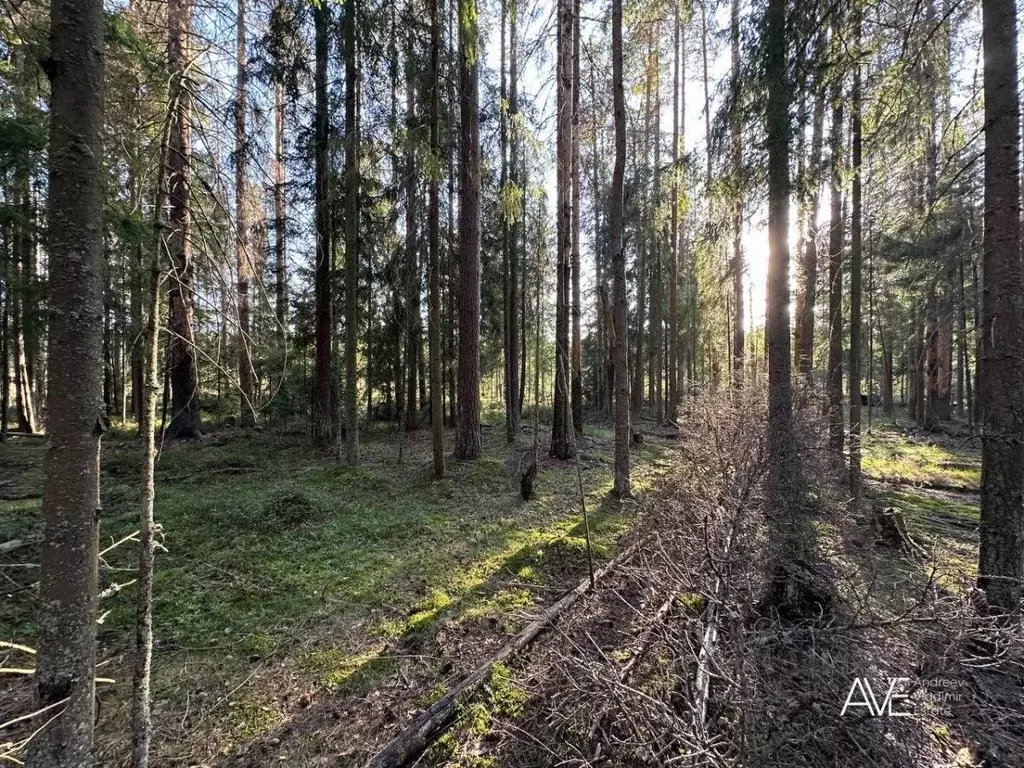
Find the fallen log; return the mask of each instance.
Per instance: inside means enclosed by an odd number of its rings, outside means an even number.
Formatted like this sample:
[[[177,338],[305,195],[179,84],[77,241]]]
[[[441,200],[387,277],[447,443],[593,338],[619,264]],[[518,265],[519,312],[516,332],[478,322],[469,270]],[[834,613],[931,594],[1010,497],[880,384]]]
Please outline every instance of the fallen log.
[[[641,545],[637,542],[619,554],[594,574],[593,579],[588,575],[572,590],[545,610],[543,614],[506,643],[494,656],[464,677],[443,697],[413,720],[405,729],[365,764],[364,768],[400,768],[408,764],[425,750],[448,726],[455,717],[458,705],[486,682],[495,666],[504,663],[528,645],[581,597],[591,590],[594,585],[631,557]]]

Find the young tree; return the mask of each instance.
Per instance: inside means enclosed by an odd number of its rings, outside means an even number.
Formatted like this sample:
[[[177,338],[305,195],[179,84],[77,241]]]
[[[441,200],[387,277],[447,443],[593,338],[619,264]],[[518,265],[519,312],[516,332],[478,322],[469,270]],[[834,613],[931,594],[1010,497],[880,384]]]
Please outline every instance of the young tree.
[[[984,292],[982,296],[981,367],[978,390],[983,428],[981,498],[981,533],[978,582],[994,611],[1014,616],[1019,614],[1024,572],[1024,412],[1024,279],[1020,256],[1019,103],[1018,94],[1016,0],[984,0],[982,4],[984,56],[985,164],[985,223],[983,253]]]
[[[611,330],[613,347],[614,377],[615,438],[613,495],[621,499],[630,496],[629,436],[630,426],[629,422],[630,412],[627,337],[627,312],[625,258],[623,242],[624,177],[626,161],[626,122],[623,71],[622,0],[612,0],[612,78],[615,157],[610,195],[610,244],[613,279],[613,321]]]
[[[461,135],[460,142],[459,299],[459,328],[458,385],[455,444],[455,458],[462,460],[476,460],[481,453],[479,348],[480,326],[480,152],[479,99],[479,46],[477,1],[473,0],[459,0],[459,50]]]
[[[102,158],[104,66],[104,20],[101,0],[52,0],[50,50],[44,66],[51,83],[49,202],[49,357],[46,420],[47,448],[45,456],[42,509],[44,532],[39,586],[38,645],[34,679],[38,707],[65,707],[29,743],[26,761],[31,768],[78,768],[91,765],[95,714],[95,667],[98,552],[100,438],[107,426],[103,402],[103,227]]]
[[[525,355],[521,355],[520,332],[522,293],[520,286],[520,259],[523,212],[526,206],[520,205],[518,210],[513,210],[508,231],[508,321],[506,347],[508,374],[508,393],[507,436],[511,444],[519,433],[525,382],[525,369],[520,372],[520,366],[525,364]],[[518,68],[518,0],[509,0],[509,102],[508,106],[509,140],[509,184],[513,195],[524,200],[524,192],[521,188],[519,167],[520,161],[521,133],[519,109]]]

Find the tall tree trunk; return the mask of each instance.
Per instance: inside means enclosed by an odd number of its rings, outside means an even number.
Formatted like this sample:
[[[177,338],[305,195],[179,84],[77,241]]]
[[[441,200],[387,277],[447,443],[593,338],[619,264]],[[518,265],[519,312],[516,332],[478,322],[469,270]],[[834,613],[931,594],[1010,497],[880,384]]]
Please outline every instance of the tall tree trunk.
[[[571,172],[572,239],[571,248],[571,387],[570,398],[572,427],[577,434],[582,434],[584,425],[582,383],[581,312],[581,261],[580,257],[581,217],[580,150],[580,0],[573,0],[572,69],[572,103]]]
[[[441,310],[440,263],[440,226],[438,174],[431,173],[428,180],[429,190],[428,216],[429,242],[428,269],[428,330],[432,442],[434,475],[437,480],[445,474],[443,441],[444,433],[444,420],[442,400],[441,334],[440,321]],[[433,161],[440,163],[441,154],[440,137],[440,65],[441,31],[439,11],[439,0],[430,0],[430,73],[429,96],[430,145]]]
[[[1019,615],[1024,567],[1024,415],[1024,271],[1020,258],[1019,106],[1018,98],[1016,0],[983,0],[984,93],[985,115],[985,221],[983,255],[982,344],[979,392],[983,422],[981,501],[981,532],[978,585],[985,591],[992,609],[1015,616]]]
[[[358,72],[357,61],[358,0],[350,0],[344,5],[345,21],[346,120],[346,153],[345,288],[345,329],[346,333],[345,356],[345,456],[347,462],[354,465],[360,462],[358,411],[357,370],[359,233],[359,129],[357,112]]]
[[[861,503],[862,489],[861,456],[861,355],[862,295],[862,142],[861,107],[861,70],[859,64],[854,66],[851,100],[852,169],[850,288],[849,410],[850,430],[850,488],[855,512]],[[856,48],[860,46],[861,27],[860,8],[855,6],[853,19]]]
[[[250,227],[247,194],[248,149],[246,133],[247,83],[248,77],[245,29],[246,21],[246,0],[237,0],[236,39],[236,61],[237,67],[235,117],[235,184],[237,303],[238,329],[237,345],[241,423],[243,427],[255,425],[254,374],[250,351],[250,323],[249,286],[252,276],[252,254],[250,250]]]
[[[194,268],[191,243],[190,182],[191,172],[191,119],[192,105],[191,88],[186,71],[191,31],[191,0],[168,0],[168,58],[172,72],[172,95],[174,112],[168,159],[168,173],[171,234],[170,238],[169,331],[168,367],[171,390],[171,423],[168,431],[171,438],[190,439],[200,436],[200,422],[197,355],[194,342]]]
[[[42,516],[44,533],[40,559],[38,638],[34,680],[37,707],[56,707],[66,700],[63,711],[29,741],[26,762],[32,768],[78,768],[92,764],[95,695],[100,439],[107,426],[102,401],[103,259],[102,135],[103,131],[104,39],[103,6],[99,0],[52,0],[49,56],[46,67],[51,82],[49,203],[48,208],[50,326]]]
[[[682,23],[680,9],[680,0],[674,0],[674,51],[673,106],[672,173],[671,217],[671,256],[669,274],[668,368],[667,385],[667,417],[674,421],[677,417],[679,398],[679,315],[678,296],[681,254],[680,249],[681,234],[679,208],[681,175],[680,158],[680,100],[685,98],[681,74],[682,60],[685,55],[681,41]]]
[[[833,105],[830,135],[831,170],[831,215],[829,245],[829,344],[826,390],[828,406],[829,449],[836,466],[842,466],[844,440],[842,398],[843,368],[842,359],[843,326],[842,315],[843,260],[844,223],[842,193],[842,172],[843,113],[841,82],[833,86],[831,100]]]
[[[459,344],[455,455],[458,460],[476,460],[481,454],[479,350],[480,319],[480,149],[479,102],[479,42],[476,0],[460,0],[459,12],[460,114],[460,207],[459,242]]]
[[[789,111],[791,96],[788,68],[787,0],[769,0],[766,12],[765,40],[766,76],[768,89],[765,118],[768,155],[768,217],[769,241],[766,338],[768,357],[767,508],[769,512],[769,532],[774,570],[766,601],[768,605],[799,613],[807,609],[809,585],[804,571],[809,558],[812,534],[802,516],[799,497],[799,456],[793,444],[789,294],[789,197],[791,188],[789,175],[790,141]]]
[[[285,154],[285,108],[283,83],[279,82],[274,85],[275,100],[274,201],[275,223],[275,305],[277,322],[283,339],[287,340],[287,319],[288,315],[286,247]]]
[[[570,285],[571,281],[573,216],[572,205],[573,81],[573,0],[558,0],[557,11],[557,138],[556,160],[557,180],[557,239],[554,395],[550,454],[562,460],[571,457],[571,443],[569,433],[569,392],[565,372],[570,371]]]
[[[520,255],[525,203],[512,212],[508,236],[508,335],[506,341],[509,374],[508,379],[508,395],[509,411],[507,426],[509,442],[514,442],[519,433],[522,407],[522,380],[526,375],[519,370],[526,357],[521,360],[520,333],[521,314]],[[520,176],[519,172],[521,139],[519,126],[518,83],[518,0],[509,0],[509,94],[508,117],[510,132],[509,182],[512,189],[525,201],[525,195],[520,188]]]
[[[649,193],[644,193],[640,218],[642,230],[640,235],[635,264],[636,295],[637,299],[635,345],[633,353],[633,373],[631,391],[631,407],[637,418],[643,406],[645,373],[645,330],[644,325],[647,318],[647,278],[649,245],[653,232],[653,228],[650,223],[651,197]],[[649,38],[644,63],[644,83],[642,151],[640,176],[645,177],[650,171],[650,135],[652,88],[652,79],[649,62],[654,40]]]
[[[745,360],[745,344],[744,258],[742,248],[742,185],[740,178],[742,171],[742,119],[739,108],[742,85],[740,70],[740,35],[739,0],[731,0],[731,86],[734,102],[733,113],[730,117],[731,131],[731,156],[732,172],[736,180],[736,196],[732,212],[732,247],[733,299],[735,306],[732,334],[733,339],[732,382],[734,387],[742,386]]]
[[[623,67],[622,0],[612,0],[612,81],[615,148],[615,157],[610,198],[610,230],[609,247],[611,252],[613,287],[613,321],[611,329],[614,365],[615,441],[613,495],[621,499],[630,496],[629,435],[629,387],[627,339],[627,312],[625,258],[623,241],[624,178],[626,161],[626,124]]]
[[[659,21],[654,32],[656,41],[653,53],[654,58],[651,63],[658,85],[655,89],[654,120],[654,203],[651,213],[650,223],[654,245],[651,270],[650,309],[651,352],[650,363],[652,386],[651,392],[657,420],[661,422],[664,418],[663,382],[664,346],[663,273],[664,232],[659,229],[659,210],[663,202],[662,195],[661,151],[662,147],[661,120],[661,25]]]
[[[811,157],[808,165],[809,177],[809,188],[806,192],[808,210],[807,229],[803,247],[797,323],[797,352],[799,370],[808,386],[813,383],[814,317],[815,313],[818,255],[817,243],[818,235],[817,219],[819,214],[820,194],[820,171],[822,150],[825,98],[825,89],[819,82],[812,115]]]
[[[420,313],[421,275],[417,238],[417,181],[415,152],[413,141],[408,141],[406,152],[405,186],[406,206],[406,226],[405,249],[407,333],[406,344],[406,410],[407,426],[412,429],[418,427],[418,377],[420,357],[422,352],[422,333]],[[415,81],[416,61],[414,28],[410,21],[415,17],[412,1],[406,3],[409,22],[406,56],[406,130],[408,136],[412,136],[417,127],[415,92]]]
[[[314,326],[315,354],[312,396],[312,434],[314,444],[322,449],[334,446],[336,417],[333,394],[333,365],[331,277],[331,203],[328,196],[329,112],[327,77],[329,48],[328,36],[331,19],[331,6],[325,2],[314,7],[315,42],[314,88],[315,92],[314,165],[315,228],[316,232],[314,280]]]

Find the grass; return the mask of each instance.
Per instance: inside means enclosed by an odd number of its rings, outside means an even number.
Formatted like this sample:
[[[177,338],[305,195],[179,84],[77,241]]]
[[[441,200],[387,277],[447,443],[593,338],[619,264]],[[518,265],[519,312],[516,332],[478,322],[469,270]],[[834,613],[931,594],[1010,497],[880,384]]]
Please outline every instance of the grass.
[[[219,728],[219,748],[249,740],[279,723],[283,714],[256,691],[229,692],[260,664],[293,660],[305,685],[364,693],[395,670],[386,653],[389,644],[426,633],[440,622],[496,621],[499,633],[514,632],[520,612],[549,595],[530,588],[585,573],[585,546],[572,464],[542,461],[535,499],[525,503],[518,498],[518,452],[508,450],[502,429],[485,429],[484,456],[474,463],[449,462],[447,479],[432,481],[428,432],[410,434],[404,463],[398,467],[395,435],[382,429],[366,436],[361,467],[347,467],[313,454],[305,434],[232,430],[208,436],[196,444],[168,445],[158,462],[156,514],[167,551],[158,555],[154,608],[156,651],[154,687],[158,716],[179,719],[205,689],[210,703],[226,697],[227,704],[200,718],[203,729]],[[140,450],[134,436],[115,432],[103,440],[101,549],[136,530]],[[17,498],[0,501],[0,541],[40,534],[41,461],[44,441],[14,439],[0,445],[0,466],[13,472],[4,488]],[[596,553],[606,555],[629,522],[621,507],[605,499],[611,486],[611,445],[596,434],[584,447],[583,475]],[[122,682],[109,696],[126,699],[129,671],[121,665],[134,635],[134,588],[130,586],[102,602],[101,649]],[[32,645],[35,639],[33,589],[26,589],[5,600],[0,615],[0,638]],[[106,555],[102,586],[131,580],[136,554],[130,541]],[[665,449],[646,443],[634,452],[634,485],[641,491],[649,482]],[[117,708],[107,707],[106,738],[124,745],[124,722],[111,721]],[[34,547],[17,550],[18,561],[29,564],[39,553]],[[6,570],[27,584],[27,575]]]
[[[977,488],[980,481],[980,452],[965,441],[959,441],[947,436],[939,435],[929,438],[908,435],[899,425],[882,423],[874,425],[871,431],[863,438],[863,467],[866,474],[887,479],[896,479],[915,484],[935,484],[954,485]]]

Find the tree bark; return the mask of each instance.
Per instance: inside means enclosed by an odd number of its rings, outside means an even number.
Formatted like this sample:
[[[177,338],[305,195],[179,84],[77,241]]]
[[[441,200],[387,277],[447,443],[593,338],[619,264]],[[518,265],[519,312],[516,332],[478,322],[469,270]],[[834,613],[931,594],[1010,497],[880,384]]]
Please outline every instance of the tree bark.
[[[615,150],[615,157],[610,198],[610,232],[609,245],[611,253],[613,286],[613,326],[611,330],[613,347],[615,402],[615,438],[613,495],[621,499],[630,496],[629,434],[630,430],[628,356],[626,332],[627,314],[625,259],[623,244],[624,177],[626,161],[626,123],[623,73],[622,0],[612,0],[612,79]]]
[[[458,460],[476,460],[481,454],[479,350],[480,319],[480,149],[479,102],[479,42],[476,0],[460,0],[459,38],[461,138],[460,143],[459,282],[459,344],[455,455]]]
[[[853,168],[851,214],[850,305],[849,395],[850,447],[849,469],[851,494],[855,511],[860,507],[862,493],[861,450],[861,335],[862,313],[862,135],[861,112],[861,68],[857,63],[854,67],[851,101],[852,161]],[[861,31],[860,8],[854,7],[855,44],[859,50]]]
[[[274,85],[275,101],[274,202],[275,222],[275,307],[278,326],[283,339],[287,340],[287,319],[288,315],[286,245],[285,156],[285,108],[283,84],[279,82]]]
[[[169,311],[169,332],[168,365],[171,390],[171,420],[168,437],[193,440],[201,435],[198,382],[198,365],[194,337],[194,266],[192,257],[190,200],[192,87],[187,74],[191,29],[191,0],[169,0],[167,12],[168,34],[168,59],[172,74],[172,96],[174,111],[168,159],[168,171],[170,218],[170,262],[171,274],[168,293]]]
[[[440,323],[441,308],[439,182],[437,173],[430,173],[429,180],[428,227],[429,231],[428,278],[428,337],[433,466],[435,479],[442,479],[445,473],[443,441],[444,433],[444,418],[442,400],[441,334]],[[436,163],[440,163],[441,156],[439,107],[441,82],[440,77],[440,63],[441,31],[438,0],[430,0],[429,8],[430,22],[430,78],[429,109],[431,153]]]
[[[985,220],[983,254],[982,342],[979,396],[982,412],[981,536],[977,582],[994,610],[1015,617],[1019,616],[1024,566],[1024,436],[1024,290],[1024,272],[1020,258],[1019,103],[1018,97],[1016,4],[1014,0],[982,0],[985,110]]]
[[[252,276],[252,255],[250,251],[250,227],[247,194],[248,149],[246,133],[247,83],[248,77],[245,29],[246,21],[246,0],[237,0],[236,39],[236,63],[237,67],[235,115],[235,185],[237,300],[238,334],[236,342],[238,364],[241,426],[250,427],[255,424],[254,375],[249,346],[250,325],[249,287]]]
[[[818,251],[817,247],[820,192],[820,172],[823,136],[825,88],[818,84],[812,118],[811,156],[808,166],[809,181],[807,195],[808,216],[806,234],[803,246],[797,325],[797,352],[799,370],[808,386],[813,383],[814,320],[816,297]]]
[[[572,59],[572,124],[571,153],[572,217],[571,274],[571,365],[570,400],[572,429],[578,434],[582,435],[584,424],[582,382],[581,315],[581,261],[580,257],[581,229],[580,139],[580,0],[574,0],[573,10]]]
[[[67,700],[64,710],[29,742],[25,763],[32,768],[78,768],[91,765],[95,714],[95,667],[98,555],[100,438],[107,426],[102,402],[103,260],[102,136],[103,132],[104,40],[103,6],[99,0],[52,0],[50,48],[46,69],[51,83],[48,223],[50,312],[46,434],[42,511],[44,535],[41,551],[37,653],[34,679],[37,707],[54,707]]]
[[[335,414],[332,377],[333,367],[331,275],[331,229],[330,202],[328,192],[328,152],[329,126],[327,78],[329,48],[328,37],[331,15],[330,4],[322,3],[314,7],[315,41],[314,88],[315,92],[314,137],[314,166],[315,228],[316,232],[314,278],[314,333],[315,347],[314,376],[311,402],[312,434],[314,444],[322,449],[333,447],[335,437]]]
[[[733,113],[730,117],[731,131],[731,157],[732,171],[736,179],[736,196],[732,212],[732,250],[733,302],[735,306],[733,321],[732,338],[733,355],[732,360],[732,382],[734,387],[742,386],[745,361],[745,324],[744,275],[745,268],[742,247],[742,186],[740,179],[742,172],[742,120],[739,107],[742,85],[740,73],[740,37],[739,0],[732,0],[730,33],[731,41],[731,87],[734,101]]]
[[[572,456],[569,430],[569,390],[564,372],[570,370],[570,323],[573,214],[572,205],[573,87],[573,0],[557,0],[557,144],[556,153],[557,187],[557,230],[555,351],[554,395],[550,452],[552,456],[563,460]]]
[[[522,202],[517,210],[513,210],[508,232],[508,335],[506,341],[508,364],[508,395],[509,411],[507,421],[508,442],[514,442],[519,433],[522,408],[522,387],[525,374],[520,370],[522,362],[521,358],[520,333],[521,316],[520,256],[525,206]],[[509,137],[509,183],[515,195],[525,202],[525,192],[520,187],[520,140],[518,90],[518,0],[509,0],[509,94],[508,117],[510,126]]]
[[[357,95],[358,91],[357,44],[358,0],[349,0],[344,7],[345,20],[346,124],[346,136],[345,153],[346,157],[345,282],[345,457],[348,464],[356,465],[360,462],[357,378],[358,306],[359,226],[359,188],[360,182],[359,159],[359,128],[357,112]]]
[[[842,465],[844,441],[842,397],[843,370],[842,361],[843,326],[842,317],[843,259],[844,224],[842,194],[842,158],[843,126],[842,84],[833,85],[831,100],[833,105],[830,135],[831,169],[831,215],[829,245],[829,344],[826,390],[828,406],[829,448],[834,463],[838,466]]]

